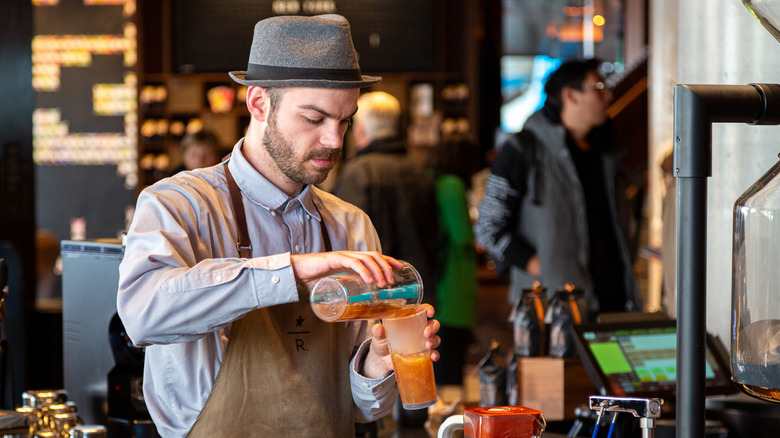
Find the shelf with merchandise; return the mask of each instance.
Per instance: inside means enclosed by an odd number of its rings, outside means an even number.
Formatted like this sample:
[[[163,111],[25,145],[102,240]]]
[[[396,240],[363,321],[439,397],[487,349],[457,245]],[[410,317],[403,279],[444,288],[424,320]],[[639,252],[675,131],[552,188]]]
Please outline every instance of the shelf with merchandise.
[[[206,129],[212,131],[217,137],[223,149],[228,150],[243,134],[248,123],[249,113],[245,106],[246,88],[234,82],[225,74],[198,73],[190,74],[174,74],[152,73],[144,76],[144,81],[139,89],[139,133],[138,152],[139,160],[154,161],[156,172],[145,171],[139,167],[139,189],[151,184],[167,174],[159,168],[160,163],[169,163],[174,166],[180,159],[180,141],[184,135]]]

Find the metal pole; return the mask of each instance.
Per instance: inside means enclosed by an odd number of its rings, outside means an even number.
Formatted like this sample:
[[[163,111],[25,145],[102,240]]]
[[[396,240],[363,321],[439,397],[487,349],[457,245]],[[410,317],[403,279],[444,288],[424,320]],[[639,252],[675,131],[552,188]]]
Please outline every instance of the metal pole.
[[[677,244],[678,250],[677,269],[678,275],[677,288],[678,292],[677,301],[678,310],[677,327],[678,334],[677,343],[677,437],[704,438],[705,400],[704,374],[705,352],[706,310],[706,216],[707,182],[706,178],[682,178],[677,179],[678,206],[677,229]]]
[[[642,438],[654,438],[655,420],[652,418],[641,417],[640,420],[640,426],[641,430]]]
[[[743,86],[725,85],[679,85],[675,86],[674,107],[675,142],[674,155],[674,174],[677,179],[677,331],[677,416],[676,437],[681,438],[703,438],[705,434],[705,366],[706,312],[706,221],[707,179],[711,174],[711,124],[715,122],[739,122],[755,124],[780,124],[780,84],[752,84]]]

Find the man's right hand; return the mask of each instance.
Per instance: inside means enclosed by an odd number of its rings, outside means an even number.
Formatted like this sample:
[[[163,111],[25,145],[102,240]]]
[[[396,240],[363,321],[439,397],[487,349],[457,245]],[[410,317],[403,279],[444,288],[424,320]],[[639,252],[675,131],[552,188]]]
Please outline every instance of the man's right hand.
[[[527,272],[535,277],[539,277],[541,273],[538,255],[534,254],[528,261],[525,268],[526,272]]]
[[[319,278],[348,270],[352,270],[358,273],[366,283],[376,283],[380,288],[394,283],[393,269],[399,269],[403,266],[398,260],[375,251],[335,251],[329,252],[290,255],[291,265],[296,279],[310,288]]]

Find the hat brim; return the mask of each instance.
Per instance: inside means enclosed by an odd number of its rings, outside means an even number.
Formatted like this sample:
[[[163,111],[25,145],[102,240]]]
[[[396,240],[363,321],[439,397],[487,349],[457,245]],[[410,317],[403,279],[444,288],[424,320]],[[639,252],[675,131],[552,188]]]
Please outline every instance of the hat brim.
[[[252,80],[245,79],[246,71],[232,71],[228,73],[232,79],[240,84],[248,86],[273,87],[298,87],[321,88],[365,88],[375,84],[381,81],[381,77],[362,75],[362,81],[340,81],[311,79],[265,80],[260,79]]]

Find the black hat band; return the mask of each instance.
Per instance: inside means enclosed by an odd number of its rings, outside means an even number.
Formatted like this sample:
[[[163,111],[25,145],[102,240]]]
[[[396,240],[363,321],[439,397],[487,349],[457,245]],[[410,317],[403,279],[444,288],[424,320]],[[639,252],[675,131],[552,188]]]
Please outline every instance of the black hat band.
[[[286,80],[301,79],[341,81],[350,82],[363,80],[360,69],[320,69],[289,67],[285,67],[262,65],[249,63],[245,78],[248,80]]]

